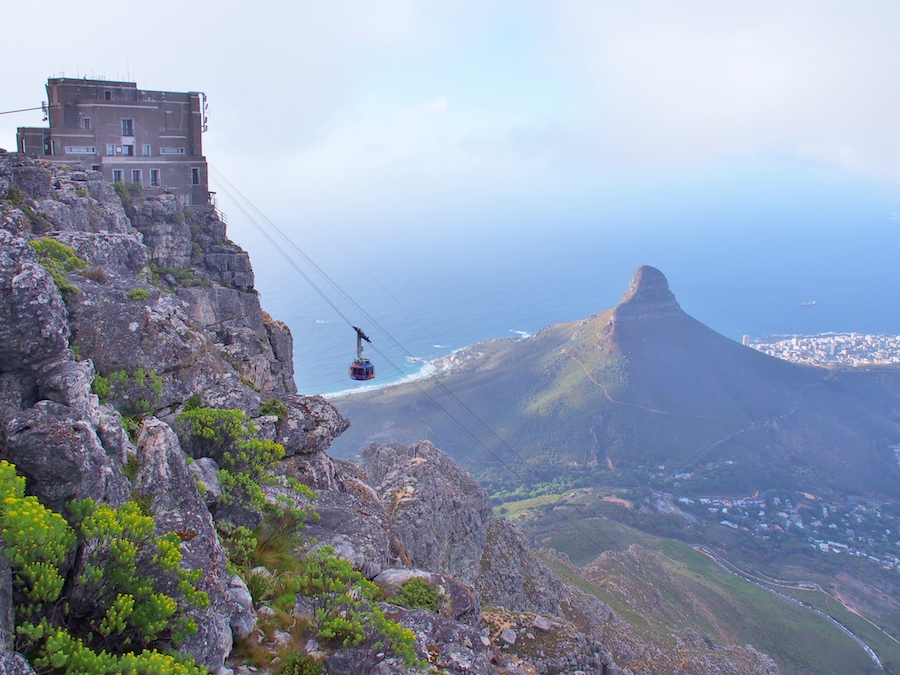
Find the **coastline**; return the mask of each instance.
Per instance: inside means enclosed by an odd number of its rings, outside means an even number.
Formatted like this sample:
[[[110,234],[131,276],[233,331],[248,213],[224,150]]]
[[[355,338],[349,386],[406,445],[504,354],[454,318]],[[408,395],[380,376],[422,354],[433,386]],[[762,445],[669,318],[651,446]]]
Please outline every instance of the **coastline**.
[[[324,393],[320,395],[327,400],[350,397],[355,394],[370,392],[416,381],[426,379],[438,371],[435,363],[446,357],[422,364],[418,371],[406,375],[396,380],[385,383],[369,384],[341,390],[331,393]]]
[[[453,350],[442,356],[427,362],[422,359],[407,357],[407,361],[423,363],[416,372],[407,374],[395,380],[389,382],[357,386],[330,393],[319,394],[327,400],[346,398],[359,393],[366,393],[426,379],[440,372],[448,370],[453,366],[441,362],[449,361],[455,355],[470,349],[476,345],[495,340],[511,339],[519,341],[531,338],[535,334],[527,331],[509,330],[515,337],[506,336],[499,338],[491,338],[473,343]]]

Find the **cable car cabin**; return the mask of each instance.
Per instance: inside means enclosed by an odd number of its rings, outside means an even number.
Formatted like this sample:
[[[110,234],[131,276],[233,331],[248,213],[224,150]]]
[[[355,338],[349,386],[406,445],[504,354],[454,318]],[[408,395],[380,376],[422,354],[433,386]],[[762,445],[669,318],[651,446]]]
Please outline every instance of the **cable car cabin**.
[[[360,328],[353,326],[357,334],[357,358],[349,365],[349,375],[351,379],[359,381],[367,381],[375,378],[374,365],[367,359],[362,356],[363,348],[362,343],[364,339],[367,342],[371,343],[370,339]]]
[[[349,366],[349,375],[351,379],[359,381],[365,381],[374,379],[375,375],[374,366],[368,359],[357,359]]]

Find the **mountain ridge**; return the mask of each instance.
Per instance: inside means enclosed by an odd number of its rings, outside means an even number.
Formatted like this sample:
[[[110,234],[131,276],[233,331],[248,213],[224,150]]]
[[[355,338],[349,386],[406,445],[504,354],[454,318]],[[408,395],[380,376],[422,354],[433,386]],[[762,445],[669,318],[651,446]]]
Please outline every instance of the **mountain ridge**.
[[[353,454],[354,446],[373,439],[407,442],[427,434],[468,468],[498,467],[524,458],[549,475],[600,467],[616,471],[645,471],[662,464],[676,472],[704,472],[710,462],[721,468],[726,461],[741,463],[745,474],[725,479],[720,488],[738,493],[782,486],[837,493],[856,492],[896,496],[895,465],[888,445],[900,436],[900,405],[894,384],[900,383],[900,369],[835,370],[790,363],[766,355],[720,335],[682,311],[660,270],[645,266],[638,269],[618,306],[582,320],[549,326],[523,340],[508,339],[478,343],[436,363],[440,381],[505,440],[506,448],[473,423],[472,428],[492,454],[487,456],[419,396],[412,385],[398,385],[334,400],[354,424],[334,448],[341,455]],[[427,380],[416,383],[458,419],[471,421],[440,389]]]

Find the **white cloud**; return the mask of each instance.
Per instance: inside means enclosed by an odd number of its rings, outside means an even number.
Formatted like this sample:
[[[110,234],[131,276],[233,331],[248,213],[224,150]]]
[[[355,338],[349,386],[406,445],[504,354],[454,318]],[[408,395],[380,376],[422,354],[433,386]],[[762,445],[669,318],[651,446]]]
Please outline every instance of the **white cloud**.
[[[900,89],[900,54],[895,41],[900,29],[900,5],[882,0],[856,5],[834,1],[727,3],[699,0],[672,3],[641,1],[622,3],[569,1],[560,13],[556,52],[582,74],[595,102],[590,125],[601,148],[617,160],[678,163],[727,157],[776,154],[831,163],[872,174],[900,179]]]
[[[127,68],[143,87],[206,91],[210,98],[211,127],[203,142],[210,161],[263,203],[279,204],[279,189],[233,144],[231,137],[315,212],[360,221],[379,211],[464,209],[491,202],[496,211],[522,204],[593,198],[598,177],[644,171],[678,174],[689,164],[708,166],[738,158],[780,158],[788,162],[822,162],[877,176],[900,178],[900,52],[895,45],[900,29],[900,5],[881,0],[853,6],[833,0],[762,1],[742,4],[708,0],[655,1],[566,0],[553,4],[500,0],[484,2],[418,2],[410,0],[310,2],[159,2],[133,26],[123,27],[120,4],[99,0],[88,15],[67,1],[51,0],[44,5],[13,3],[4,18],[14,26],[42,25],[42,32],[24,30],[6,33],[5,53],[28,54],[9,71],[0,98],[0,111],[40,103],[46,78],[59,72],[125,77]],[[11,147],[16,124],[39,124],[38,116],[0,118],[0,146]],[[103,35],[102,48],[72,46],[100,43],[71,40],[80,35]]]
[[[422,106],[423,110],[430,112],[446,112],[448,105],[448,100],[442,96],[437,99]]]

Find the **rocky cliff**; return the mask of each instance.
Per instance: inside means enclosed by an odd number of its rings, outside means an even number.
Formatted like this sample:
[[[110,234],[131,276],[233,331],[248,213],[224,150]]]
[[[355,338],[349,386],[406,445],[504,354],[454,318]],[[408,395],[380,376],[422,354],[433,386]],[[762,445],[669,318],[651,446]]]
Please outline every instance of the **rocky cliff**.
[[[152,503],[158,534],[191,532],[182,545],[183,567],[202,571],[198,587],[209,595],[210,605],[195,616],[198,632],[183,643],[182,649],[215,672],[222,667],[233,645],[231,625],[252,611],[235,592],[213,521],[171,424],[187,398],[195,394],[207,407],[240,409],[285,446],[286,460],[306,452],[317,457],[349,423],[320,398],[295,396],[290,330],[261,311],[247,254],[226,239],[225,227],[211,206],[179,207],[173,195],[143,197],[139,192],[115,191],[98,173],[71,171],[14,155],[0,154],[0,375],[0,458],[10,461],[26,479],[28,490],[50,509],[62,513],[70,500],[87,498],[116,507],[135,497]],[[70,260],[40,259],[40,251],[29,243],[49,240],[66,245]],[[285,419],[276,432],[273,418],[260,417],[259,404],[275,398],[285,407]],[[102,402],[91,386],[98,376],[114,383]],[[140,468],[128,478],[125,471],[131,457]]]
[[[145,196],[105,184],[99,174],[72,171],[0,152],[0,422],[0,458],[13,463],[42,507],[70,516],[73,499],[118,507],[133,503],[152,517],[157,538],[179,541],[180,567],[209,599],[185,610],[198,629],[178,644],[180,652],[215,672],[253,673],[250,664],[280,672],[284,659],[300,653],[329,672],[406,672],[410,666],[377,642],[327,641],[328,631],[310,632],[323,598],[296,589],[310,577],[284,574],[284,561],[234,571],[241,526],[257,527],[257,555],[267,541],[295,542],[287,557],[330,550],[377,586],[382,616],[412,632],[418,671],[432,667],[448,673],[597,673],[655,672],[640,663],[668,663],[603,603],[567,584],[548,562],[565,567],[568,561],[534,553],[514,524],[495,519],[486,492],[432,443],[368,445],[361,451],[361,465],[330,458],[325,450],[350,423],[323,398],[295,395],[291,331],[261,310],[247,254],[227,239],[225,228],[212,206],[179,207],[172,195]],[[219,463],[235,462],[234,447],[246,454],[280,447],[259,503],[235,503]],[[13,652],[15,570],[0,555],[0,667],[10,673],[31,672],[26,661]],[[104,552],[104,543],[82,535],[76,555],[62,563],[73,606],[89,607],[92,598],[83,590],[97,574],[86,561]],[[234,411],[233,449],[218,455],[208,449],[223,442],[215,428],[206,438],[185,433],[183,412],[196,408]],[[761,655],[736,647],[741,658],[729,660],[711,645],[695,646],[703,666],[677,672],[778,672]],[[269,517],[285,504],[315,512],[298,533],[264,529],[296,521]],[[394,600],[416,578],[433,594],[430,608]],[[280,597],[265,594],[277,586]]]

